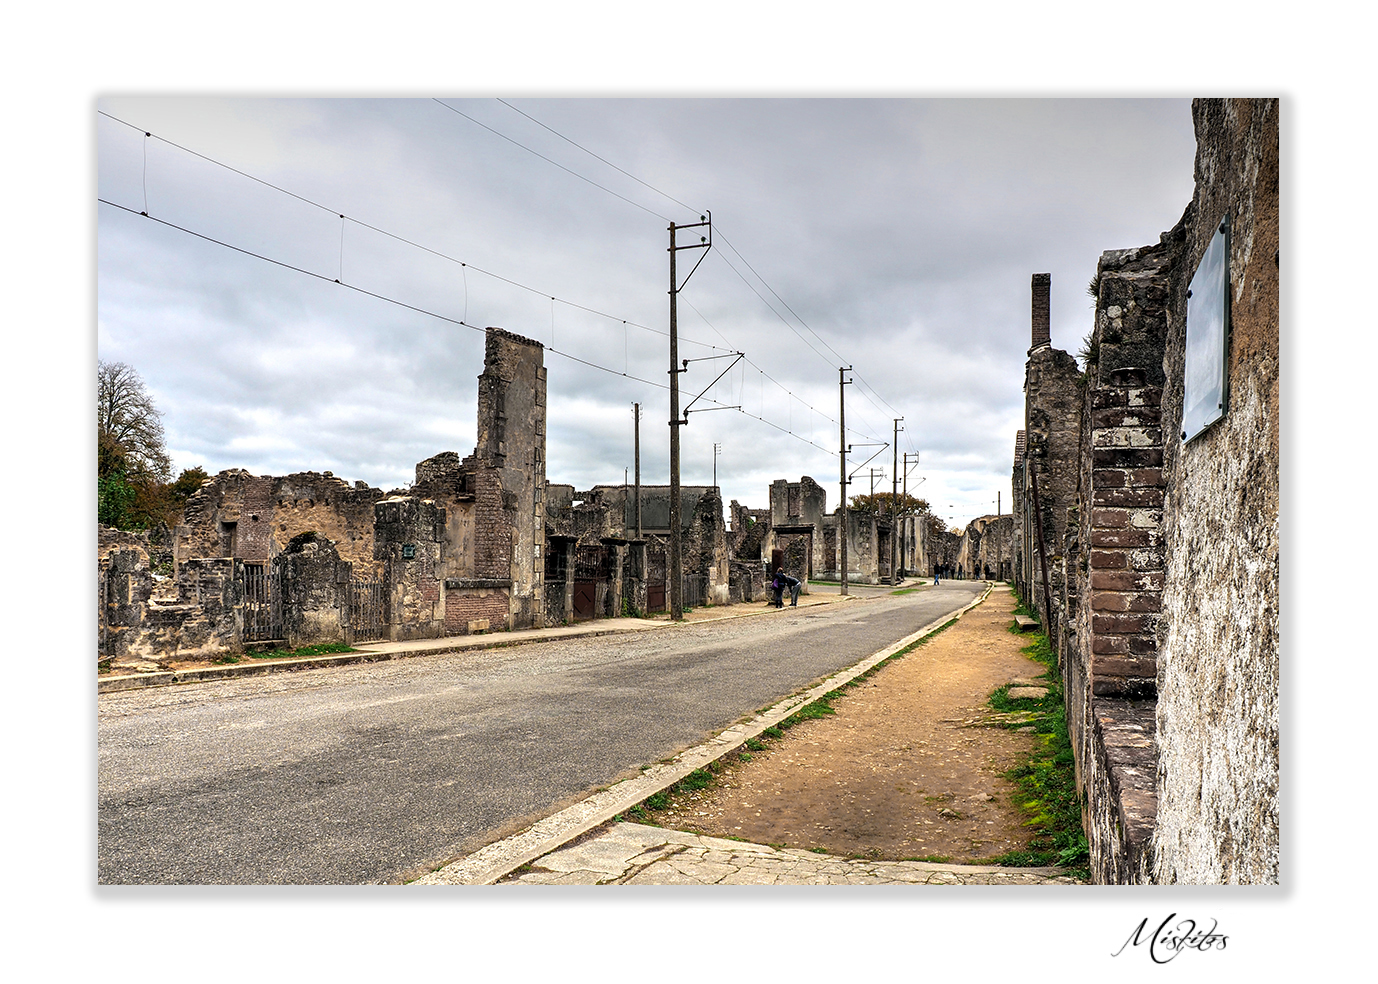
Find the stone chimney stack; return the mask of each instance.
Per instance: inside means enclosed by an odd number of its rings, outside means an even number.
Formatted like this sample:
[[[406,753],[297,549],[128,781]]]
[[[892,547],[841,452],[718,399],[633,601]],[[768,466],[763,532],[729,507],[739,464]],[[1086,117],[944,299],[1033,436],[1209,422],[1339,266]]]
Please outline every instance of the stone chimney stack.
[[[1032,341],[1030,351],[1050,345],[1050,274],[1046,273],[1032,274]]]

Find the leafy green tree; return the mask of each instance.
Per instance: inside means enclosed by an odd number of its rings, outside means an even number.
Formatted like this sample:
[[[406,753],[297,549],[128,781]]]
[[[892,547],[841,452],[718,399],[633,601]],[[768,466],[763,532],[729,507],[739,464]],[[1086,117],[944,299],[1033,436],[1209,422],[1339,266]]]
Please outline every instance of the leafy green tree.
[[[122,472],[117,471],[98,478],[98,521],[103,525],[124,529],[132,528],[130,512],[137,494],[135,488],[127,481]]]
[[[879,511],[887,514],[891,511],[892,497],[891,492],[878,492],[851,497],[850,507],[871,511]],[[893,497],[900,513],[916,512],[925,514],[931,511],[928,501],[902,492]]]
[[[161,523],[173,524],[184,501],[206,476],[201,468],[185,470],[177,483],[168,484],[172,466],[166,450],[160,415],[139,374],[127,364],[98,361],[98,518],[100,523],[127,530],[146,529]]]
[[[186,500],[200,489],[202,483],[210,477],[200,465],[183,470],[175,482],[171,483],[168,487],[172,501],[179,507],[185,504]]]
[[[98,361],[98,473],[102,478],[121,471],[133,484],[142,479],[165,482],[171,477],[171,465],[166,449],[161,417],[139,374],[127,364]]]

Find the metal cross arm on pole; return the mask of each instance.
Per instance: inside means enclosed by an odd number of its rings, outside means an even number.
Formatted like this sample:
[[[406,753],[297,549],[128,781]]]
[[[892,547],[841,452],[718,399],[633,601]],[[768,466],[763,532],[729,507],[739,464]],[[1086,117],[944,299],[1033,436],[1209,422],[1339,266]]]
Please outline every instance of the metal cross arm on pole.
[[[687,417],[691,407],[728,372],[744,357],[743,353],[737,352],[732,362],[699,394],[684,408],[683,413],[686,424]],[[706,357],[701,359],[691,360],[682,360],[686,370],[689,363],[693,361],[707,361],[711,359],[729,357],[726,355],[722,356]],[[739,407],[727,407],[705,408],[706,409],[742,409]],[[693,412],[704,412],[702,410]]]
[[[681,282],[673,287],[672,293],[676,292],[687,283],[712,247],[712,234],[711,211],[707,211],[706,215],[701,216],[701,222],[685,225],[671,225],[674,231],[704,227],[708,229],[708,236],[700,236],[700,242],[681,245],[673,245],[668,249],[673,252],[691,249],[703,249],[704,253]]]
[[[877,443],[867,443],[852,445],[848,445],[848,451],[855,447],[865,447],[869,446],[878,447],[877,451],[864,461],[848,476],[847,481],[850,484],[855,475],[872,460],[873,460],[886,448],[890,446],[888,442]]]

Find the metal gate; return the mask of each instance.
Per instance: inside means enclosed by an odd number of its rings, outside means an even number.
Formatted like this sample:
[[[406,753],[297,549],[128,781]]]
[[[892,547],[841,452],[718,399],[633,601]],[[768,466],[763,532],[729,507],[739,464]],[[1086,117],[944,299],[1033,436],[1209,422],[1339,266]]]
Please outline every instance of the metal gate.
[[[647,549],[647,612],[656,612],[665,611],[667,606],[666,591],[666,579],[667,564],[665,550]]]
[[[283,634],[281,587],[278,573],[269,570],[268,565],[245,562],[242,566],[243,602],[243,638],[245,642],[254,642],[281,639]]]
[[[377,640],[385,638],[384,584],[380,581],[351,580],[347,584],[347,622],[345,628],[346,642],[350,644]]]
[[[611,578],[609,567],[609,553],[605,548],[597,546],[581,546],[576,548],[574,580],[574,613],[576,618],[592,618],[597,616],[597,589],[600,582],[607,583]]]

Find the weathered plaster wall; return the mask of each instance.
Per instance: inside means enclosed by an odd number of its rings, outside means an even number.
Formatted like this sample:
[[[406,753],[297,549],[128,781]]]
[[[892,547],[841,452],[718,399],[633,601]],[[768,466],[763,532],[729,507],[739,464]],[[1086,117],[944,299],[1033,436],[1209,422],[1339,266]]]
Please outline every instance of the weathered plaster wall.
[[[1175,615],[1160,626],[1158,662],[1159,802],[1154,864],[1156,881],[1171,883],[1274,883],[1279,881],[1279,389],[1279,106],[1276,100],[1195,100],[1192,108],[1197,137],[1196,192],[1187,213],[1184,264],[1174,286],[1165,368],[1164,429],[1180,436],[1187,286],[1222,215],[1230,217],[1232,242],[1229,259],[1232,313],[1227,415],[1186,445],[1177,436],[1166,445],[1167,500],[1163,517],[1166,558],[1164,608]]]

